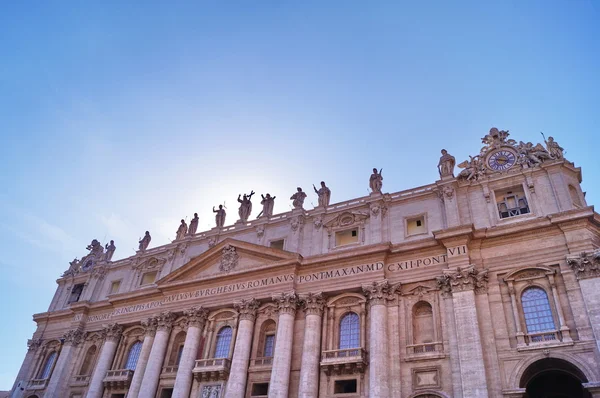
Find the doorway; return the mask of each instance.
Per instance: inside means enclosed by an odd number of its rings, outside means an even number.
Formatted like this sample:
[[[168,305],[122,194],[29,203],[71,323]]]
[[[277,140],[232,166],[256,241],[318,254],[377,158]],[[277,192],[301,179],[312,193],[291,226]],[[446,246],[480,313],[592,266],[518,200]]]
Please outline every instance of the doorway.
[[[576,367],[570,363],[564,360],[556,358],[547,358],[535,362],[528,367],[521,378],[520,387],[526,389],[526,393],[523,398],[592,398],[591,394],[583,388],[582,384],[587,382],[585,375]]]

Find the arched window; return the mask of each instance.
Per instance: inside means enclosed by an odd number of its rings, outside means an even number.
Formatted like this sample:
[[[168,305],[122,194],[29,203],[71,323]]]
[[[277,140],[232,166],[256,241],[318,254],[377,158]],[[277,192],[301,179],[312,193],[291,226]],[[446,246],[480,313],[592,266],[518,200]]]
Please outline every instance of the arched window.
[[[41,370],[39,379],[45,379],[49,378],[55,361],[57,356],[57,352],[53,352],[48,355],[43,367]]]
[[[431,304],[425,301],[420,301],[413,306],[413,344],[422,344],[434,342],[434,331],[433,312]]]
[[[353,312],[349,312],[341,318],[340,324],[339,341],[339,349],[347,349],[356,348],[360,347],[360,322],[358,314]]]
[[[542,288],[536,287],[529,287],[523,293],[521,299],[525,321],[528,333],[535,333],[553,330],[556,330],[556,328],[553,317],[547,294]]]
[[[229,354],[230,345],[232,336],[232,328],[228,326],[221,328],[217,335],[215,353],[214,358],[227,358]]]
[[[142,347],[142,342],[138,341],[131,346],[131,347],[128,354],[125,369],[131,370],[135,370],[136,368]]]
[[[177,334],[173,340],[172,347],[168,359],[168,365],[174,366],[175,365],[179,365],[180,360],[183,352],[183,347],[185,342],[186,336],[186,331],[182,331]]]
[[[271,319],[267,319],[261,326],[260,335],[259,339],[257,356],[261,356],[266,358],[270,358],[274,356],[276,325],[275,321]]]
[[[93,363],[97,350],[96,346],[94,345],[88,349],[81,368],[79,374],[82,375],[90,375],[93,367]]]

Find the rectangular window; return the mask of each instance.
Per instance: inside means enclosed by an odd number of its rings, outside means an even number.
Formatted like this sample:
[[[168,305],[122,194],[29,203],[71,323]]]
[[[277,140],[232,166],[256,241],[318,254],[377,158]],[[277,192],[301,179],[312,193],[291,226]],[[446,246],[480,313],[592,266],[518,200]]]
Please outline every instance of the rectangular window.
[[[121,282],[120,280],[118,281],[112,281],[110,289],[109,294],[114,294],[118,293],[120,286]]]
[[[266,335],[265,338],[264,349],[263,356],[269,358],[274,356],[274,347],[275,335],[271,334],[272,335]]]
[[[254,383],[252,386],[251,395],[252,397],[257,396],[266,396],[268,395],[269,383]]]
[[[141,285],[146,285],[154,283],[155,280],[157,275],[157,271],[151,271],[153,272],[148,272],[144,274],[143,273]]]
[[[357,392],[357,380],[355,379],[351,379],[349,380],[336,380],[334,386],[334,394],[338,394],[355,393]]]
[[[68,303],[71,303],[79,301],[79,300],[84,288],[84,284],[77,284],[75,285],[74,285],[71,291],[71,294],[69,298]]]
[[[275,240],[270,242],[270,247],[275,249],[284,250],[284,239],[279,239],[281,240]]]
[[[163,388],[161,391],[160,398],[171,398],[173,394],[173,388]]]
[[[517,186],[511,188],[498,191],[495,191],[495,197],[498,209],[499,217],[502,219],[530,213],[527,200],[525,196],[522,186]]]
[[[407,235],[408,236],[416,235],[420,234],[424,234],[428,232],[427,230],[426,221],[425,215],[415,217],[406,219]]]
[[[335,233],[336,246],[342,246],[354,243],[358,243],[359,239],[358,238],[358,228],[355,228],[347,230],[339,231]]]

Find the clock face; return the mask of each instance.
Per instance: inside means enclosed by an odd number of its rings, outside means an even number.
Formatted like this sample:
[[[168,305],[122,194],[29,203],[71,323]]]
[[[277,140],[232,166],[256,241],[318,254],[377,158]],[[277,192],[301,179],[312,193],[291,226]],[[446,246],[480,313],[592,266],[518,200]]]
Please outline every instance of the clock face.
[[[509,169],[515,164],[516,160],[516,156],[512,151],[506,150],[501,149],[491,154],[488,159],[488,166],[493,170],[500,171],[504,171]]]

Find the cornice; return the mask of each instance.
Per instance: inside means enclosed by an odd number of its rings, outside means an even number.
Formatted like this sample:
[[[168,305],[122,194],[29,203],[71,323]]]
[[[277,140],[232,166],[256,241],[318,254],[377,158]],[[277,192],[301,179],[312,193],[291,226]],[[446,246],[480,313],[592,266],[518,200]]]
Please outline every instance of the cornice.
[[[434,238],[439,241],[445,239],[467,236],[471,236],[475,230],[473,224],[469,224],[467,225],[462,225],[441,230],[433,231]]]

